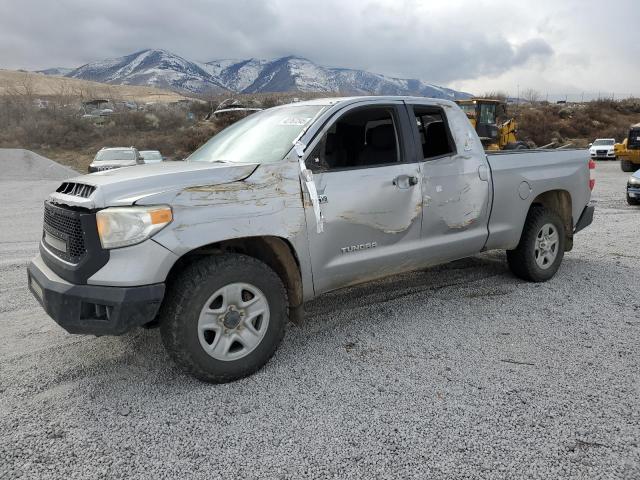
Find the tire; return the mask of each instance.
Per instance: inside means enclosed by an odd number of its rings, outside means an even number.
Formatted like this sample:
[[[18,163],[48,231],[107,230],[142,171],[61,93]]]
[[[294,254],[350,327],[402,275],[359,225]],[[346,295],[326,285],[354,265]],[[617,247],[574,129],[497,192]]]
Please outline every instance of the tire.
[[[636,206],[640,205],[640,199],[633,198],[629,196],[629,194],[626,195],[627,203],[632,206]]]
[[[628,160],[621,160],[620,162],[621,170],[624,172],[635,172],[636,169],[635,164]]]
[[[565,248],[565,229],[561,218],[554,212],[543,207],[533,206],[529,211],[518,246],[513,250],[507,250],[507,256],[508,264],[512,272],[518,277],[531,282],[545,282],[554,276],[562,261]],[[556,238],[555,244],[550,240],[545,240],[544,236],[548,234],[549,238],[553,238],[550,232],[555,232]],[[544,254],[545,250],[546,247],[548,254]]]
[[[519,141],[515,142],[509,143],[505,145],[504,150],[520,150],[529,149],[529,147],[527,143],[523,141]]]
[[[212,383],[226,383],[245,377],[255,372],[268,362],[281,342],[288,319],[288,303],[286,291],[279,276],[263,262],[248,256],[236,254],[203,257],[188,265],[169,286],[160,316],[161,336],[166,349],[177,365],[199,380]]]

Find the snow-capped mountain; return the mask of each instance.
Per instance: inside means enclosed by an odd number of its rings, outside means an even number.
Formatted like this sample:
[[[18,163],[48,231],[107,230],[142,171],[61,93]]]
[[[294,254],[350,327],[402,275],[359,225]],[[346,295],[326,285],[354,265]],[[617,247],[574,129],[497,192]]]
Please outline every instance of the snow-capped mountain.
[[[190,93],[217,93],[227,91],[226,87],[218,82],[216,78],[209,73],[206,65],[190,61],[164,50],[144,50],[123,57],[108,59],[84,65],[70,72],[66,76],[105,83],[123,85],[143,85]]]
[[[296,91],[305,92],[319,92],[351,94],[361,95],[365,94],[382,95],[414,95],[441,98],[467,98],[469,94],[430,84],[420,80],[395,78],[360,70],[323,67],[303,58],[290,56],[270,61],[253,59],[237,62],[226,60],[219,60],[207,63],[219,69],[218,77],[230,90],[247,93]]]
[[[171,89],[179,92],[196,94],[229,92],[248,93],[277,92],[323,92],[328,93],[388,95],[412,95],[442,98],[467,98],[469,94],[430,84],[421,80],[394,78],[361,70],[324,67],[303,58],[291,56],[270,60],[253,59],[243,60],[216,60],[205,63],[191,61],[162,50],[145,50],[130,55],[88,64],[70,72],[66,76],[112,84],[145,85]]]

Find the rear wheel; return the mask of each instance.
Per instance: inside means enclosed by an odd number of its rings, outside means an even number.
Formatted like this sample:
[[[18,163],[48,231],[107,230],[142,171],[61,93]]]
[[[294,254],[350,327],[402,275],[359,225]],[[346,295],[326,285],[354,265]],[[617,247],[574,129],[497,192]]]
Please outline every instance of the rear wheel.
[[[515,249],[507,251],[507,259],[510,268],[515,275],[528,281],[537,282],[547,281],[555,275],[562,261],[565,247],[565,232],[564,225],[560,217],[554,212],[542,207],[532,207],[527,217],[519,244]]]
[[[628,160],[621,160],[620,163],[621,168],[623,172],[634,172],[636,169],[635,164]]]
[[[267,363],[275,351],[283,336],[288,317],[288,305],[286,291],[278,275],[265,264],[253,258],[243,255],[231,254],[203,258],[186,267],[171,285],[161,316],[161,333],[166,349],[178,365],[198,379],[213,383],[224,383],[250,375]]]

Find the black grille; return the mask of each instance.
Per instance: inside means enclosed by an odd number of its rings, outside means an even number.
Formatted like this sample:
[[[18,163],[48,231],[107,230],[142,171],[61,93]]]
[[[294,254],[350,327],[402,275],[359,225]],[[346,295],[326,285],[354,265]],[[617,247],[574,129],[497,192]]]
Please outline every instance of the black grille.
[[[59,257],[66,261],[73,263],[78,263],[86,253],[85,241],[79,213],[75,211],[55,206],[45,201],[44,216],[44,231],[57,239],[66,243],[66,252],[57,248],[45,240],[46,247]]]
[[[89,185],[79,183],[71,182],[65,182],[55,191],[64,194],[86,198],[87,198],[95,191],[96,187]]]

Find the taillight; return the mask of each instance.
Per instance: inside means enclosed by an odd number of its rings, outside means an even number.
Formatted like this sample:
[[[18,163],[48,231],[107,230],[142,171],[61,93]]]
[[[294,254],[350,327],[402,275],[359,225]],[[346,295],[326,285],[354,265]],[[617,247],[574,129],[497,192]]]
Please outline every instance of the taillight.
[[[596,167],[596,163],[593,159],[589,159],[588,167],[589,169],[590,174],[589,185],[590,190],[593,190],[595,185],[595,180],[593,177],[593,171]]]

